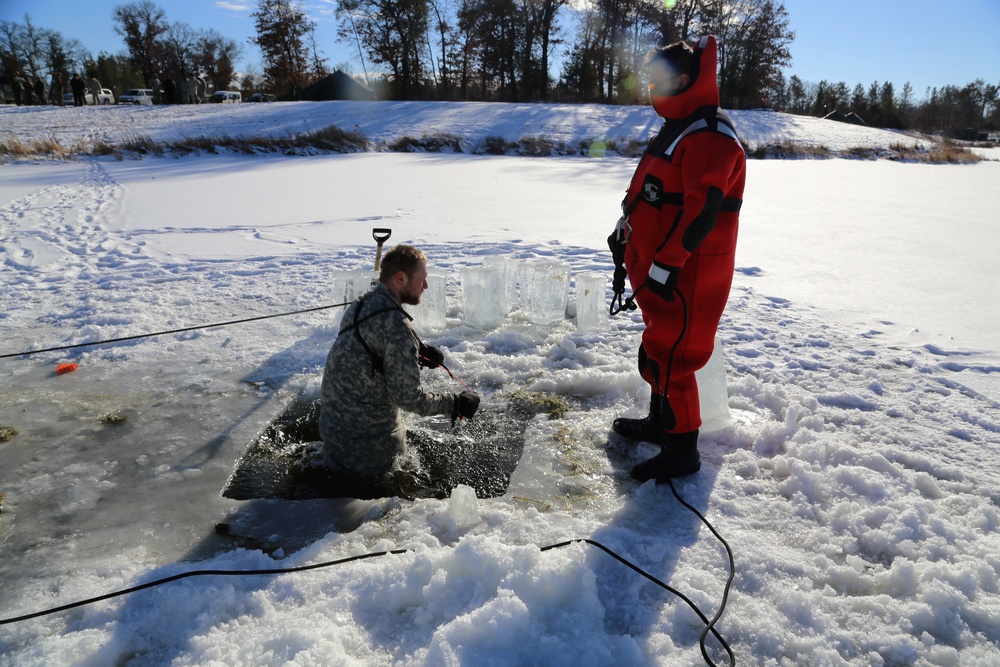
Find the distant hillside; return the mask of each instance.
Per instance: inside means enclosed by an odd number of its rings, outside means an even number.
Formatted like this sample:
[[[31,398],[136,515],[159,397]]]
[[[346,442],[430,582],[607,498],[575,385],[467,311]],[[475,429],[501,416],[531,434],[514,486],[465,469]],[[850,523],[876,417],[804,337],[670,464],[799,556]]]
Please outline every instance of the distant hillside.
[[[134,106],[96,107],[7,107],[0,109],[0,153],[17,154],[9,148],[17,141],[23,145],[55,143],[67,153],[96,153],[131,149],[140,152],[211,150],[216,145],[238,151],[261,152],[312,152],[336,149],[339,134],[328,131],[333,126],[346,133],[342,150],[378,150],[437,151],[493,154],[574,155],[598,152],[634,156],[662,124],[649,106],[432,102],[332,102],[213,104],[146,107]],[[752,157],[848,156],[853,157],[897,157],[900,150],[925,153],[940,145],[932,138],[808,117],[765,111],[734,111],[729,113]]]

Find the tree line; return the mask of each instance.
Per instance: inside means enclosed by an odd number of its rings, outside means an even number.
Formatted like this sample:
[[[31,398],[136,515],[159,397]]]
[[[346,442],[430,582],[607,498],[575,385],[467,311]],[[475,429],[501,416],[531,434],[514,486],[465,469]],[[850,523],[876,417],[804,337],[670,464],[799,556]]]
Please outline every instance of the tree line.
[[[893,83],[875,81],[867,87],[859,83],[850,89],[845,82],[831,83],[825,80],[818,83],[805,83],[793,75],[786,85],[780,85],[773,91],[772,104],[776,110],[802,115],[825,116],[834,112],[845,114],[853,113],[866,124],[875,127],[902,129],[916,129],[927,132],[942,130],[951,132],[966,129],[976,132],[988,132],[1000,129],[1000,86],[978,79],[963,86],[948,85],[928,89],[923,100],[917,103],[911,83],[906,82],[898,92]]]
[[[922,101],[916,101],[908,82],[899,92],[888,82],[850,88],[844,83],[806,83],[793,76],[787,81],[782,73],[792,63],[789,48],[795,36],[781,0],[555,0],[338,0],[336,7],[338,38],[356,52],[362,71],[359,75],[383,99],[421,100],[544,101],[638,104],[647,101],[641,67],[651,47],[714,33],[719,42],[719,84],[722,107],[733,109],[766,108],[819,117],[835,110],[853,112],[871,126],[937,130],[960,126],[989,131],[1000,127],[997,86],[982,81],[930,90]],[[124,52],[91,56],[78,41],[34,25],[27,15],[22,23],[0,21],[0,66],[5,74],[23,71],[45,78],[72,71],[86,72],[113,88],[146,87],[154,75],[179,77],[197,72],[216,91],[240,86],[245,91],[263,91],[294,100],[301,89],[329,74],[328,62],[317,46],[316,27],[299,0],[258,0],[253,14],[255,33],[248,42],[260,50],[264,71],[252,73],[235,71],[244,46],[213,31],[167,20],[166,12],[151,0],[140,0],[115,7],[111,18],[115,32],[123,38]]]
[[[22,23],[0,20],[0,75],[6,79],[16,74],[43,79],[47,84],[64,83],[75,73],[97,78],[103,86],[120,93],[126,89],[147,87],[153,76],[181,78],[198,73],[213,89],[225,90],[237,77],[236,64],[242,54],[242,45],[212,29],[197,29],[184,22],[168,22],[165,11],[150,0],[115,7],[111,19],[114,31],[121,36],[125,50],[118,54],[99,53],[95,58],[76,38],[66,38],[58,32],[35,25],[29,14],[25,15]]]
[[[367,73],[367,62],[388,74],[380,83],[387,87],[389,96],[402,99],[599,102],[613,104],[633,104],[645,101],[645,88],[640,73],[649,48],[710,33],[718,37],[720,89],[723,105],[733,109],[760,105],[780,82],[781,72],[791,61],[788,47],[794,38],[783,3],[776,0],[587,0],[570,4],[568,0],[339,0],[337,13],[340,39],[355,46]],[[561,61],[556,77],[552,66]]]

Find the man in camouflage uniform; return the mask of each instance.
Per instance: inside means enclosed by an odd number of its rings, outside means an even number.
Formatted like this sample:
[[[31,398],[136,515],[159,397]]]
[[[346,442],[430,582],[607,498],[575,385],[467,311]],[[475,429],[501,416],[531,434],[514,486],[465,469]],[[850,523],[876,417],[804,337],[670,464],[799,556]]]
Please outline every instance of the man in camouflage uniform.
[[[399,495],[412,498],[413,481],[400,469],[407,453],[406,434],[401,418],[400,408],[422,415],[450,414],[452,419],[473,417],[481,400],[476,393],[468,390],[457,394],[430,393],[421,387],[420,366],[442,365],[443,356],[439,350],[421,343],[402,304],[418,305],[422,293],[427,287],[426,255],[412,246],[399,245],[388,252],[382,261],[378,286],[351,304],[343,315],[340,332],[328,355],[321,388],[319,428],[329,466],[337,473],[331,483],[343,487],[344,496],[371,497]]]

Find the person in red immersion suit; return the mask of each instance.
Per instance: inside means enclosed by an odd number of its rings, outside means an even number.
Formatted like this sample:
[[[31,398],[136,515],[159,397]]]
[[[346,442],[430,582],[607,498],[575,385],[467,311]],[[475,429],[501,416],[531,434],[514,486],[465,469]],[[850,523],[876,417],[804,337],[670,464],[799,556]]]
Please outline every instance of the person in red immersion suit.
[[[719,108],[716,39],[707,35],[693,48],[682,42],[653,50],[647,58],[650,97],[655,111],[666,121],[640,160],[623,202],[624,215],[608,241],[617,262],[622,260],[645,325],[638,357],[640,374],[651,385],[650,415],[641,419],[617,418],[611,429],[624,437],[661,445],[660,454],[633,467],[632,476],[639,481],[654,479],[661,481],[697,472],[701,467],[697,446],[701,417],[695,373],[708,362],[733,279],[739,213],[745,182],[745,154],[730,119]],[[625,291],[623,278],[614,291]]]

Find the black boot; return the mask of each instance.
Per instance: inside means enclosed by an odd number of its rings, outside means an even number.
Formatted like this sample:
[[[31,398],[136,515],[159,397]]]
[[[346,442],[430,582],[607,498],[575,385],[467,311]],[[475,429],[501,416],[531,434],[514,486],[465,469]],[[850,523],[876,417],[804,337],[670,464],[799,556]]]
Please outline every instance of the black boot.
[[[644,482],[654,478],[657,482],[664,482],[669,478],[676,478],[692,474],[700,470],[700,456],[697,448],[698,430],[680,434],[666,434],[666,444],[661,445],[661,453],[635,466],[631,472],[631,476],[639,482]]]
[[[650,401],[649,416],[640,419],[634,418],[616,418],[613,422],[611,427],[613,432],[626,438],[633,440],[650,442],[656,444],[665,444],[664,435],[661,424],[661,396],[652,393]]]

